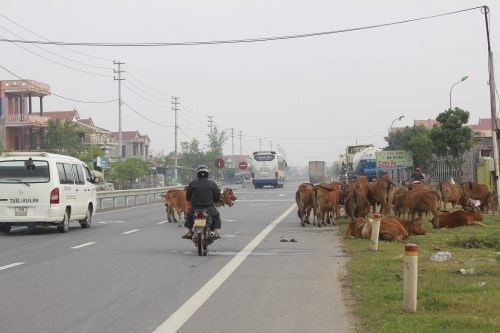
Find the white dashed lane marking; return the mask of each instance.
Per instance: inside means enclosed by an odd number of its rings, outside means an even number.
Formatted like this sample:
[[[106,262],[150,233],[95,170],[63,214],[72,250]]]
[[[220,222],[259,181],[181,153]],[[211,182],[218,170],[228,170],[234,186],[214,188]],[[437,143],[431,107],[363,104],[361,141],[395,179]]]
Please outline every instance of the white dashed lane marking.
[[[24,264],[26,263],[24,262],[15,262],[17,263],[8,264],[10,265],[0,266],[0,271],[3,270],[14,267]]]
[[[134,230],[130,230],[122,233],[124,235],[130,234],[141,230],[139,229],[132,229]]]
[[[96,242],[89,242],[82,244],[71,247],[71,249],[77,249],[91,245],[96,244]]]

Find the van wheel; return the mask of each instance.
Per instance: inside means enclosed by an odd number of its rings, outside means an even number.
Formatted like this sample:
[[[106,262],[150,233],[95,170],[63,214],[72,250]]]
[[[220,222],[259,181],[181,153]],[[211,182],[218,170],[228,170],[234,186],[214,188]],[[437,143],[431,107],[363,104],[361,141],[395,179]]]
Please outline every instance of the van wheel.
[[[0,233],[2,233],[6,234],[10,233],[11,228],[11,224],[5,223],[4,223],[0,225]]]
[[[85,218],[79,221],[81,226],[81,228],[89,228],[91,224],[92,215],[92,211],[89,206],[87,211],[86,216]]]
[[[67,210],[64,215],[64,218],[61,225],[58,225],[57,228],[58,232],[63,233],[64,233],[68,232],[69,228],[69,214]]]

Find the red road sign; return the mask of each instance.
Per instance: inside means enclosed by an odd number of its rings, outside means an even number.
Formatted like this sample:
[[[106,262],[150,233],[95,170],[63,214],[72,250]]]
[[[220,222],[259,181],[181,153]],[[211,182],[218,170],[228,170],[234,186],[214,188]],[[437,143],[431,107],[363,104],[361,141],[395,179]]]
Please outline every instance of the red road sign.
[[[225,163],[223,159],[221,158],[217,158],[214,163],[216,168],[219,169],[223,168]]]
[[[248,166],[247,162],[245,161],[241,161],[239,164],[239,168],[242,170],[246,170]]]

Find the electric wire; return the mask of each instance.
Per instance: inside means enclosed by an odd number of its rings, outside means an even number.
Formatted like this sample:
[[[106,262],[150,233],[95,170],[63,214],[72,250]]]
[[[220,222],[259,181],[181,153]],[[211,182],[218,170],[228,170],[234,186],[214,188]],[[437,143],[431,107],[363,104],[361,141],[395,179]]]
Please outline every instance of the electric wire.
[[[251,43],[304,38],[321,36],[372,29],[380,28],[431,19],[465,12],[483,8],[484,6],[478,6],[470,8],[444,13],[422,17],[367,26],[328,31],[290,35],[280,36],[225,40],[203,41],[179,42],[152,42],[130,43],[95,42],[75,42],[53,41],[21,40],[1,38],[0,42],[37,44],[48,44],[55,45],[78,46],[107,47],[154,47],[177,46],[196,46],[207,45],[228,44]]]
[[[16,46],[28,52],[41,58],[56,64],[63,67],[80,72],[88,74],[95,76],[105,77],[109,78],[113,76],[103,74],[95,73],[83,70],[70,66],[61,63],[52,59],[46,57],[30,50],[22,45],[14,44]],[[5,36],[0,35],[2,38]]]
[[[92,104],[102,104],[109,103],[117,101],[117,99],[110,100],[106,101],[87,101],[79,100],[67,97],[57,94],[53,92],[50,92],[50,96],[51,95],[67,100],[81,103]],[[37,86],[33,84],[29,81],[25,79],[24,79],[18,75],[4,67],[4,66],[0,65],[0,69],[1,68],[7,72],[14,76],[20,80],[36,88],[38,88]]]
[[[176,127],[173,125],[168,125],[162,124],[153,120],[152,120],[147,117],[146,117],[137,111],[132,107],[122,100],[122,104],[126,106],[129,109],[145,120],[151,123],[158,125],[158,126],[167,128]]]
[[[99,66],[96,66],[81,62],[67,57],[46,49],[41,46],[36,44],[31,44],[35,47],[43,51],[51,54],[55,56],[71,62],[77,63],[77,64],[94,68],[101,69],[112,70],[112,68],[107,68]],[[2,26],[0,26],[0,28],[10,33],[15,36],[24,40],[26,39],[22,38],[23,37],[6,28]]]
[[[33,31],[13,20],[5,15],[1,13],[0,14],[0,15],[12,23],[33,34],[47,41],[51,41],[49,39]],[[74,53],[93,58],[106,61],[113,61],[113,59],[100,57],[98,56],[87,54],[83,52],[78,51],[68,47],[62,46],[61,47]],[[92,66],[94,67],[103,69],[112,70],[112,68],[106,67]],[[90,66],[92,65],[87,65]]]

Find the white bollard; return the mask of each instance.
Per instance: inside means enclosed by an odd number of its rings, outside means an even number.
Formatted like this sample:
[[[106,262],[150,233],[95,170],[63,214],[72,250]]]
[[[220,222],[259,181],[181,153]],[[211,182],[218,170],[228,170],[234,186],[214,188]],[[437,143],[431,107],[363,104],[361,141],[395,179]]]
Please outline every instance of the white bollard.
[[[418,244],[409,243],[405,245],[404,270],[404,307],[406,311],[411,312],[416,312],[417,306],[417,284],[418,262]]]
[[[373,218],[372,227],[371,237],[370,246],[370,250],[373,251],[377,251],[378,247],[379,234],[380,230],[380,225],[381,215],[377,214],[374,214]]]

